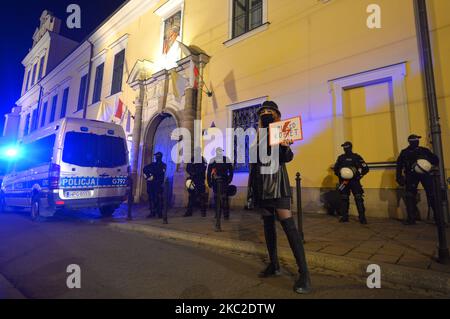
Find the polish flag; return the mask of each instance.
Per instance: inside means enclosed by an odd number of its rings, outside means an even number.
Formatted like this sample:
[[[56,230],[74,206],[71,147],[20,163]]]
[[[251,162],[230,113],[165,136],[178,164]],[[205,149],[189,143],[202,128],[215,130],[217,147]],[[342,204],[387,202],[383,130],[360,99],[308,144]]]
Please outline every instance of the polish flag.
[[[121,99],[119,99],[118,106],[115,114],[115,118],[122,119],[122,118],[124,114],[123,103]]]

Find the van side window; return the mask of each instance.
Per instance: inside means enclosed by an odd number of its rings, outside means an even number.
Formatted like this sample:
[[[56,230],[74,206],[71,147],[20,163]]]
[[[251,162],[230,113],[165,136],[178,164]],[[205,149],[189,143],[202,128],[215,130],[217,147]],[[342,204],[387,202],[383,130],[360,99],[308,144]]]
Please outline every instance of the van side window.
[[[16,164],[16,171],[18,172],[27,170],[37,166],[48,164],[52,161],[54,145],[55,144],[56,136],[55,134],[51,135],[27,144],[22,144],[21,149],[22,156],[18,160]]]

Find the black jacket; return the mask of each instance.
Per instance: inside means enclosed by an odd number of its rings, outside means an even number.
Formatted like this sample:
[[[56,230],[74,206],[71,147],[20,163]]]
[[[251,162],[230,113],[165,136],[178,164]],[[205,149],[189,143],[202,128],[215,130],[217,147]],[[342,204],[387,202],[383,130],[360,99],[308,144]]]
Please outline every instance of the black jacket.
[[[146,179],[151,175],[155,176],[153,181],[147,181],[147,184],[162,186],[164,182],[166,170],[167,168],[166,164],[162,162],[158,163],[159,162],[154,162],[144,167],[146,168],[142,169]]]
[[[270,166],[270,163],[266,164],[262,164],[259,160],[256,164],[250,164],[250,169],[247,200],[255,207],[261,207],[261,200],[276,199],[287,197],[292,197],[292,193],[288,175],[285,163],[290,163],[293,159],[294,155],[290,147],[280,146],[279,151],[279,169],[273,174],[261,174],[261,168],[264,166]]]
[[[428,160],[431,164],[435,166],[439,165],[439,158],[428,149],[423,147],[419,147],[415,148],[408,147],[401,152],[399,157],[397,161],[397,168],[396,170],[397,180],[402,179],[403,173],[406,175],[411,174],[415,174],[413,165],[420,159],[424,159]]]
[[[206,160],[203,156],[202,158],[202,162],[200,163],[194,163],[194,158],[192,158],[191,163],[186,164],[186,171],[195,183],[202,182],[204,185],[206,177],[207,164]]]
[[[361,178],[364,176],[369,173],[369,168],[365,161],[364,160],[359,154],[355,153],[350,153],[352,154],[343,154],[338,157],[337,161],[334,166],[334,171],[335,175],[341,178],[340,174],[340,170],[345,167],[352,167],[356,168],[359,174],[356,178]]]
[[[216,189],[216,184],[214,180],[213,175],[219,176],[225,179],[226,184],[230,184],[232,182],[234,174],[234,170],[230,160],[224,155],[221,162],[217,161],[216,158],[212,158],[208,166],[207,175],[208,186],[213,188],[215,192]]]

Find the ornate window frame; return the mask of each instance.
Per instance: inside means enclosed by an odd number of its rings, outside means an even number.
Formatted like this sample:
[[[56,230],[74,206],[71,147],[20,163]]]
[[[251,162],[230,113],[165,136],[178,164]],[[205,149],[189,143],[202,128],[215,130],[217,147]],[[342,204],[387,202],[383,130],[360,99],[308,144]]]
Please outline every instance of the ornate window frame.
[[[344,91],[350,89],[377,83],[381,81],[388,81],[392,84],[397,143],[400,149],[406,147],[407,142],[407,138],[410,133],[409,114],[405,78],[407,74],[406,69],[406,62],[392,65],[339,78],[329,81],[330,91],[333,101],[333,110],[334,120],[333,124],[335,152],[336,158],[341,152],[340,145],[344,142],[345,136],[345,130],[343,114],[344,100]]]

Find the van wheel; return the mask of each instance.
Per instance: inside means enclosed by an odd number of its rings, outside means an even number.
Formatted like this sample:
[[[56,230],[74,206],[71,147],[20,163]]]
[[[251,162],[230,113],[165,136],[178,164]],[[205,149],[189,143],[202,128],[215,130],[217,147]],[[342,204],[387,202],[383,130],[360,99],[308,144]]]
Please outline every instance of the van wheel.
[[[116,207],[114,206],[104,206],[100,207],[100,212],[103,218],[107,218],[112,216],[114,213],[116,209]]]
[[[40,200],[38,196],[36,195],[32,197],[31,212],[31,218],[33,221],[37,221],[39,219],[40,213]]]

